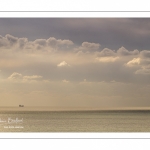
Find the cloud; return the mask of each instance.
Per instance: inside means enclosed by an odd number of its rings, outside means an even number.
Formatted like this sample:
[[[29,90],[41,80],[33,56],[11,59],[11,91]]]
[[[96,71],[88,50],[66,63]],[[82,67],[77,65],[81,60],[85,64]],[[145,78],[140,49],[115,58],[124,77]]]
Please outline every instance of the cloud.
[[[87,82],[87,80],[85,79],[82,81]]]
[[[69,83],[69,81],[65,79],[63,80],[62,81],[62,82],[67,83]]]
[[[20,49],[24,48],[24,46],[28,43],[28,39],[26,38],[19,38],[17,42],[19,48],[22,48]]]
[[[34,75],[30,76],[25,76],[24,75],[23,80],[37,80],[42,78],[42,76]]]
[[[72,45],[75,44],[70,40],[58,40],[58,44],[61,45],[69,45],[67,46]]]
[[[23,76],[22,74],[15,72],[11,74],[8,78],[8,80],[16,82],[24,82],[37,81],[43,78],[44,77],[36,75],[28,76]]]
[[[12,105],[22,102],[27,104],[56,106],[60,105],[75,106],[85,106],[101,107],[110,105],[111,106],[138,106],[148,106],[150,94],[150,78],[150,53],[149,46],[150,32],[149,27],[150,19],[143,18],[143,19],[135,18],[124,19],[116,18],[93,18],[68,19],[40,18],[38,19],[4,18],[0,20],[1,24],[0,33],[4,36],[0,36],[0,68],[2,71],[0,74],[0,81],[2,84],[5,92],[1,92],[0,96],[1,104]],[[33,91],[43,91],[43,93],[37,92],[30,95]],[[84,84],[79,84],[82,80]],[[22,84],[14,84],[14,82],[20,83]],[[31,83],[29,88],[27,83]],[[2,81],[3,78],[7,81]],[[71,65],[73,67],[67,67]]]
[[[12,44],[15,44],[17,42],[18,38],[13,36],[9,34],[8,34],[5,36],[8,41]]]
[[[138,70],[134,73],[137,74],[150,75],[150,69],[144,68]]]
[[[25,82],[50,80],[60,81],[67,78],[68,81],[72,81],[79,82],[85,78],[90,82],[111,81],[115,80],[121,82],[133,82],[134,78],[136,79],[137,74],[142,74],[141,71],[148,74],[148,69],[147,67],[150,63],[150,58],[148,57],[149,51],[147,50],[140,51],[136,50],[131,51],[126,49],[122,47],[118,50],[114,50],[107,48],[99,49],[98,43],[94,43],[84,42],[80,45],[75,44],[67,50],[64,46],[74,43],[69,40],[63,40],[57,39],[52,37],[47,39],[37,39],[33,41],[28,41],[28,39],[24,37],[22,38],[17,38],[9,36],[7,38],[1,36],[0,39],[7,41],[8,45],[10,45],[8,39],[14,39],[13,45],[9,47],[0,47],[0,67],[3,71],[2,77],[9,77],[9,79],[20,80]],[[17,73],[21,74],[20,79],[17,74],[9,75],[15,70],[16,74]],[[55,45],[57,50],[55,51],[54,49]],[[66,69],[59,69],[64,67]],[[147,69],[142,69],[145,67]],[[141,81],[144,79],[140,79]]]
[[[66,61],[63,61],[57,65],[59,67],[70,66]]]
[[[6,34],[5,37],[0,36],[0,47],[7,48],[7,49],[10,48],[12,50],[20,48],[22,49],[24,46],[28,44],[28,39],[26,38],[21,38],[15,37],[9,34]]]
[[[123,47],[122,47],[118,49],[117,53],[122,56],[136,55],[140,54],[139,53],[139,51],[137,50],[129,51]]]
[[[128,64],[125,64],[130,67],[135,66],[140,64],[141,60],[140,58],[134,58],[130,61],[126,63]]]
[[[144,58],[150,58],[150,51],[148,50],[144,50],[140,52],[141,57]]]
[[[38,44],[44,46],[46,45],[46,39],[37,39],[33,42],[36,44]]]
[[[23,75],[22,77],[22,74],[15,72],[9,76],[8,79],[10,80],[14,80],[14,81],[22,79]]]
[[[105,47],[102,51],[94,53],[96,54],[96,60],[98,60],[100,62],[106,63],[110,62],[114,62],[118,60],[119,58],[119,56],[117,56],[116,52],[110,49],[106,48]]]
[[[92,50],[99,49],[100,45],[99,43],[93,43],[87,42],[83,42],[82,44],[82,48],[86,49],[90,50],[88,49]]]
[[[0,32],[3,36],[4,35],[8,33],[12,35],[16,35],[20,37],[23,35],[30,38],[31,39],[29,40],[37,38],[35,37],[48,39],[49,35],[53,35],[53,37],[57,37],[61,39],[65,38],[70,39],[79,45],[82,42],[86,41],[98,43],[100,42],[101,46],[107,47],[113,49],[117,49],[122,46],[123,46],[130,50],[133,49],[140,49],[140,50],[149,48],[149,41],[150,35],[149,26],[150,22],[149,18],[62,18],[34,18],[36,19],[28,18],[1,18],[0,23],[1,21],[1,27]]]
[[[53,37],[49,37],[51,38],[47,39],[47,41],[46,41],[49,46],[57,48],[55,47],[60,46],[64,45],[69,46],[75,44],[70,40],[63,40],[59,39],[57,40]]]
[[[7,47],[7,46],[9,43],[6,39],[4,36],[3,38],[0,34],[0,47]]]
[[[10,47],[8,48],[16,47],[23,48],[23,47],[28,41],[28,39],[26,38],[21,38],[15,37],[9,34],[6,34],[5,37],[0,36],[0,47],[4,47],[6,48]]]
[[[140,69],[135,72],[135,74],[141,74],[146,75],[150,75],[150,64],[148,65],[142,66]]]
[[[116,56],[116,54],[113,50],[106,48],[104,48],[104,49],[96,54],[100,57],[110,57],[108,56],[112,57],[110,56]]]
[[[37,39],[34,41],[28,41],[28,38],[21,38],[15,37],[9,34],[6,34],[5,37],[1,36],[0,37],[0,47],[5,47],[5,48],[9,47],[14,50],[17,50],[21,48],[21,49],[25,48],[23,49],[29,50],[29,49],[33,51],[34,50],[38,50],[43,48],[43,47],[47,49],[49,48],[56,49],[58,50],[61,46],[61,48],[65,48],[70,46],[74,44],[71,40],[65,40],[67,39],[61,40],[63,39],[57,39],[53,37],[51,37],[47,39]]]
[[[99,57],[95,59],[98,60],[100,62],[106,63],[110,62],[114,62],[118,60],[120,58],[118,57]]]

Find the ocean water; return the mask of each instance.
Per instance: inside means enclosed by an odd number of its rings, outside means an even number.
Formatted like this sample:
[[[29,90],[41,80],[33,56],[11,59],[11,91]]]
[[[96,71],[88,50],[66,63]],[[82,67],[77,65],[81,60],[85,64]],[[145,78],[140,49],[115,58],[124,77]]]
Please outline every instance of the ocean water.
[[[150,132],[150,111],[143,111],[0,111],[0,132]]]

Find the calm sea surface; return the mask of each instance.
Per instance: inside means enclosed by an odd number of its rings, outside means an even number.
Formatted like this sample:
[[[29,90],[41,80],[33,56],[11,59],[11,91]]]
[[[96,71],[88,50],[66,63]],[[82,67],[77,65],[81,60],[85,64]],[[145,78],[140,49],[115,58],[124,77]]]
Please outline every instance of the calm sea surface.
[[[150,111],[0,111],[0,132],[150,132]]]

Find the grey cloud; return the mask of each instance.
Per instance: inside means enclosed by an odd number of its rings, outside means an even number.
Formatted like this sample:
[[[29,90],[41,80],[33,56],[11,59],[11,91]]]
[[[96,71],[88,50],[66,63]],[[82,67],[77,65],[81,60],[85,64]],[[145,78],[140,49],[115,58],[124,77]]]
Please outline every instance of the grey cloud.
[[[105,48],[100,52],[99,51],[98,56],[102,57],[111,56],[115,56],[116,54],[113,50],[106,48]]]
[[[20,50],[24,48],[27,50],[30,49],[32,50],[46,48],[57,48],[58,51],[61,46],[61,49],[66,48],[68,49],[69,47],[70,46],[74,44],[72,41],[68,40],[55,39],[54,37],[50,37],[49,39],[37,39],[34,41],[28,41],[28,38],[21,38],[15,37],[11,35],[8,34],[4,37],[1,36],[0,41],[0,46],[7,47],[11,47],[11,49],[18,50],[20,47]]]
[[[143,51],[139,54],[138,50],[130,51],[122,47],[118,51],[106,48],[102,49],[103,50],[95,49],[93,52],[89,51],[91,47],[98,48],[100,44],[91,43],[83,42],[84,44],[78,46],[74,44],[74,48],[70,48],[69,51],[64,51],[62,44],[64,45],[69,44],[67,45],[74,43],[69,40],[62,40],[54,38],[44,39],[37,39],[29,42],[27,38],[18,38],[17,43],[14,48],[21,43],[24,45],[18,49],[18,51],[10,51],[10,49],[13,49],[13,46],[8,48],[5,52],[1,51],[1,57],[4,58],[0,60],[1,68],[3,68],[3,72],[7,72],[7,74],[14,71],[20,72],[20,74],[24,74],[26,69],[26,72],[24,80],[27,80],[27,77],[35,74],[43,77],[43,80],[53,80],[60,81],[65,80],[81,82],[85,79],[90,82],[111,81],[115,80],[121,82],[136,82],[138,78],[139,72],[141,69],[148,66],[150,61],[148,57],[145,59],[149,51]],[[56,45],[59,51],[48,51],[51,47]],[[142,82],[142,80],[147,80],[140,76],[140,81],[137,82]],[[39,51],[37,50],[37,46],[41,46],[41,50]],[[15,74],[9,78],[14,77],[18,74]],[[48,47],[48,40],[51,40]],[[80,50],[84,47],[84,51]],[[34,77],[29,77],[30,79]],[[43,51],[46,49],[47,51]]]
[[[55,47],[61,45],[59,46],[64,45],[73,45],[73,42],[69,40],[64,40],[58,39],[57,41],[54,37],[50,37],[52,38],[47,39],[47,42],[49,46]]]
[[[150,67],[149,69],[147,68],[143,68],[138,70],[134,73],[137,74],[139,74],[150,75]]]
[[[17,45],[19,48],[23,48],[24,45],[27,44],[28,40],[27,38],[21,38],[15,37],[9,34],[5,35],[5,37],[2,37],[1,35],[0,42],[0,46],[7,47],[9,47],[14,48],[12,47]]]
[[[137,50],[130,51],[126,49],[123,47],[122,47],[118,49],[117,52],[119,55],[125,56],[134,55],[138,55],[139,53],[139,51]]]
[[[58,39],[69,39],[78,45],[86,41],[96,43],[101,43],[101,47],[104,48],[106,47],[110,49],[117,49],[123,46],[130,50],[139,49],[137,50],[147,49],[149,48],[150,28],[150,18],[0,18],[1,26],[0,32],[3,36],[8,33],[17,37],[21,37],[23,35],[30,40],[41,39],[39,38],[47,39],[50,37],[54,37]]]
[[[16,105],[21,99],[27,104],[31,104],[35,105],[35,100],[39,105],[43,104],[52,105],[52,104],[73,106],[75,104],[79,106],[79,104],[92,106],[94,107],[104,105],[108,106],[108,104],[115,106],[117,105],[124,106],[147,106],[149,103],[150,91],[150,52],[149,48],[150,30],[150,19],[148,18],[139,19],[127,18],[119,19],[121,18],[64,18],[58,19],[52,18],[1,18],[0,23],[1,27],[0,32],[2,36],[0,36],[0,61],[1,77],[0,81],[6,90],[7,92],[0,95],[4,105],[7,100],[8,104],[14,105],[14,100]],[[43,91],[41,92],[32,92],[34,91]],[[11,102],[9,98],[13,99]]]
[[[83,42],[82,45],[83,48],[88,49],[99,49],[100,45],[99,43],[95,43]]]
[[[58,40],[60,46],[61,45],[73,45],[73,42],[69,40]]]
[[[140,52],[141,56],[144,58],[150,58],[150,50],[144,50]]]
[[[26,38],[19,38],[18,41],[19,48],[23,48],[28,42],[28,39]]]
[[[57,40],[54,38],[52,37],[48,39],[47,42],[49,46],[56,47],[57,45]]]
[[[46,46],[46,39],[37,39],[33,42],[36,44],[38,44],[42,46]]]
[[[12,44],[15,44],[17,42],[18,38],[13,36],[9,34],[8,34],[5,36],[8,41]]]
[[[141,60],[140,64],[145,66],[149,66],[150,64],[150,59],[145,59],[141,58]]]
[[[0,40],[0,47],[4,47],[8,46],[9,43],[8,42],[5,37],[2,37],[1,35]]]

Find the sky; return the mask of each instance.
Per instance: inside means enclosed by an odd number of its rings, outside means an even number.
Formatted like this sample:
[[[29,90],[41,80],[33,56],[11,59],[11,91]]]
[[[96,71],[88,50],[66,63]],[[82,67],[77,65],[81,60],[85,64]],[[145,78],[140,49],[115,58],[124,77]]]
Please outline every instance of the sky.
[[[73,109],[74,108],[102,109],[119,108],[145,108],[150,107],[150,50],[150,19],[148,18],[0,18],[0,106],[17,106],[22,103],[26,106],[47,106],[56,108],[60,107]]]

